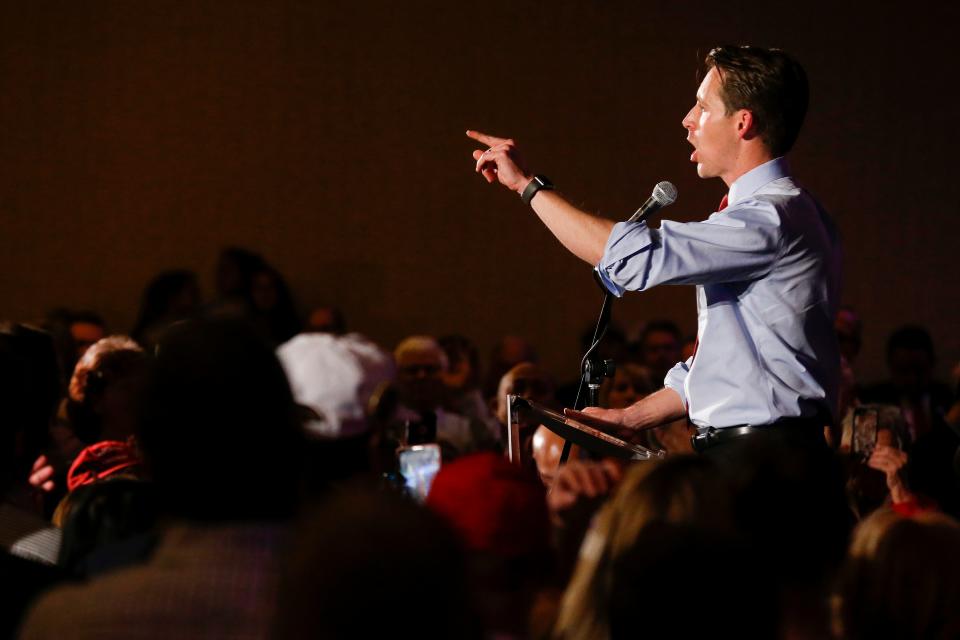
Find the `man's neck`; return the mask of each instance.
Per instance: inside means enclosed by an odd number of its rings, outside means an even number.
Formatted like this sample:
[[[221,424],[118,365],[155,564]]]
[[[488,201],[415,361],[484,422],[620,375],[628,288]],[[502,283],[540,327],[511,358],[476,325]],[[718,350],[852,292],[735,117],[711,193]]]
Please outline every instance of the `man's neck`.
[[[732,168],[720,176],[729,190],[733,183],[745,174],[757,167],[775,158],[764,148],[762,149],[749,149],[745,150],[739,154]]]

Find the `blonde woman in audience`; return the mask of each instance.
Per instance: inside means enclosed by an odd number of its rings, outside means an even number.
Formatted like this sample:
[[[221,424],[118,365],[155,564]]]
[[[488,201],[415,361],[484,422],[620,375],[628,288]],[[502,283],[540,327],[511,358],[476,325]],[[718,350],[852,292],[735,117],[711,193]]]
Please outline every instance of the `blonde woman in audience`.
[[[833,629],[835,637],[849,640],[872,638],[912,638],[943,639],[960,638],[960,523],[946,515],[935,512],[923,512],[911,517],[904,517],[891,510],[881,509],[862,521],[855,532],[833,601]]]
[[[629,468],[615,494],[601,510],[583,542],[577,567],[564,595],[555,631],[555,637],[567,639],[589,639],[610,637],[609,613],[612,587],[618,565],[634,548],[638,538],[646,527],[660,523],[671,525],[695,525],[724,534],[731,531],[729,491],[710,460],[702,457],[678,456],[659,463],[636,464]],[[643,623],[638,623],[637,633],[644,631]],[[651,556],[657,554],[657,549],[647,549]],[[639,613],[643,603],[637,603]]]

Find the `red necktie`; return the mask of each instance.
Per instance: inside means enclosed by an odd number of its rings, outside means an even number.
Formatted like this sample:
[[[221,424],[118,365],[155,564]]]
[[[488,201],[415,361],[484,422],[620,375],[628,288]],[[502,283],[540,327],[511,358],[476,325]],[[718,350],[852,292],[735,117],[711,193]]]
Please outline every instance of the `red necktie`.
[[[717,211],[723,211],[728,205],[728,194],[725,194],[722,198],[718,207]]]

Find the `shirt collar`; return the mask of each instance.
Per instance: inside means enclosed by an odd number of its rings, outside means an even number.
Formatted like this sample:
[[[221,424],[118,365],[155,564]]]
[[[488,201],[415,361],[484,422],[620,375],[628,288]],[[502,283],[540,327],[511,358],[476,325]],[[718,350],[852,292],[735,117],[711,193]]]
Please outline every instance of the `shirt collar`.
[[[757,166],[741,176],[730,186],[728,197],[728,205],[732,205],[744,198],[751,196],[762,187],[770,182],[790,175],[790,168],[785,157],[781,156]]]

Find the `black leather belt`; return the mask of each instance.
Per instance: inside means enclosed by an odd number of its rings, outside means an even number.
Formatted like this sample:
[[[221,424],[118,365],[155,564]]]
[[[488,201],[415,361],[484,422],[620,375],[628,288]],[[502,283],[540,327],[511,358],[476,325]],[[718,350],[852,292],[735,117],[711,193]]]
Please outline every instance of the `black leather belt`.
[[[827,423],[820,416],[812,418],[785,418],[769,425],[757,426],[736,426],[721,428],[712,427],[700,428],[691,438],[691,442],[695,451],[700,452],[723,443],[760,433],[768,433],[772,430],[788,428],[800,431],[808,431],[811,438],[823,438],[822,429]]]

